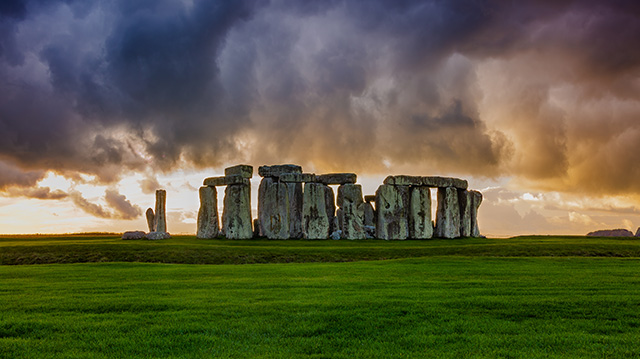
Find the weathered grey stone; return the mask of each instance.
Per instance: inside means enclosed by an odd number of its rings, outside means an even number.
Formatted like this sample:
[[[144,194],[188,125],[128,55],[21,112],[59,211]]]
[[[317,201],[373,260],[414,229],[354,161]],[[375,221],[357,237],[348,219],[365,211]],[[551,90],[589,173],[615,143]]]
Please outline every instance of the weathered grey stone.
[[[374,239],[376,234],[376,230],[375,226],[371,226],[365,225],[364,227],[366,239]]]
[[[260,234],[270,239],[288,239],[290,236],[289,224],[290,220],[289,201],[287,185],[274,180],[270,177],[266,177],[261,180],[259,188],[258,215],[260,226]]]
[[[146,235],[146,233],[142,231],[127,231],[123,233],[122,238],[124,240],[137,240],[144,239]]]
[[[375,215],[373,207],[371,203],[370,202],[366,202],[362,204],[363,208],[363,225],[366,226],[370,226],[375,227]]]
[[[318,182],[327,185],[333,185],[354,184],[357,180],[357,175],[354,173],[330,173],[328,174],[316,175],[316,182]]]
[[[239,175],[240,176],[244,178],[250,179],[253,175],[253,167],[250,165],[244,165],[240,164],[242,165],[238,165],[230,167],[225,169],[225,176]]]
[[[199,189],[200,206],[197,219],[197,238],[206,239],[216,238],[219,234],[220,231],[217,204],[217,191],[215,187],[204,186]]]
[[[240,184],[245,185],[250,185],[250,180],[246,178],[241,175],[228,175],[230,176],[212,177],[207,178],[203,181],[203,185],[208,186],[223,186]]]
[[[342,237],[342,231],[340,230],[336,230],[331,233],[330,238],[333,240],[340,240]]]
[[[315,182],[316,176],[315,174],[311,173],[284,173],[279,176],[279,180],[282,182],[287,182],[298,183],[311,182]]]
[[[338,188],[337,203],[341,211],[341,227],[343,239],[365,239],[366,237],[364,229],[364,204],[361,185],[348,183],[341,185]]]
[[[171,235],[165,231],[154,231],[156,232],[151,232],[147,234],[146,234],[145,238],[148,240],[155,240],[170,239],[171,237]]]
[[[337,221],[336,212],[335,197],[333,189],[331,187],[324,185],[326,210],[330,225],[330,232],[332,233],[340,228]]]
[[[428,239],[433,237],[433,227],[431,219],[431,193],[429,187],[411,187],[410,192],[409,226],[409,237],[413,239]]]
[[[260,224],[259,219],[255,218],[253,221],[253,237],[255,238],[260,237]]]
[[[341,208],[337,208],[334,220],[333,227],[334,231],[340,230],[341,234],[342,232],[341,228],[343,228],[344,218],[343,212],[344,212]]]
[[[613,229],[609,230],[601,230],[590,232],[586,235],[588,236],[603,237],[634,237],[633,232],[630,231],[626,229]]]
[[[289,206],[289,231],[290,233],[289,238],[298,239],[303,237],[302,223],[303,209],[303,187],[302,183],[285,183],[288,192]]]
[[[464,190],[458,190],[458,196],[460,215],[460,237],[470,237],[472,233],[472,229],[471,216],[473,200],[473,195],[470,191]]]
[[[364,201],[367,202],[375,202],[375,197],[377,196],[373,195],[365,195],[364,197]]]
[[[155,223],[154,228],[156,232],[167,232],[166,217],[166,191],[161,189],[156,191],[156,197],[155,216],[154,221]]]
[[[478,209],[483,199],[481,192],[472,190],[468,192],[470,192],[472,201],[470,209],[470,219],[471,233],[471,237],[477,237],[475,238],[481,237],[478,224]]]
[[[261,177],[278,177],[283,174],[296,173],[302,173],[302,167],[298,165],[288,164],[283,165],[261,166],[258,168],[258,172]]]
[[[398,175],[396,176],[389,176],[384,180],[384,184],[393,185],[402,185],[417,186],[436,187],[440,188],[447,187],[453,187],[464,190],[468,188],[468,181],[456,178],[433,176],[416,176]]]
[[[226,186],[224,201],[224,205],[222,223],[224,234],[228,239],[251,239],[253,235],[251,214],[250,189],[250,185],[238,184]]]
[[[438,206],[436,214],[436,221],[435,236],[442,238],[455,238],[460,237],[460,214],[457,190],[455,187],[446,187],[442,188],[438,188]]]
[[[146,217],[149,230],[149,232],[151,232],[155,231],[155,216],[152,208],[148,208],[146,211]]]
[[[376,191],[376,213],[377,219],[376,234],[377,238],[388,240],[403,240],[408,238],[409,234],[408,214],[409,204],[409,186],[404,186],[386,185],[382,184]]]
[[[324,239],[328,238],[330,231],[330,220],[327,212],[326,193],[325,186],[318,183],[307,183],[304,185],[303,204],[303,212],[302,227],[305,239]]]

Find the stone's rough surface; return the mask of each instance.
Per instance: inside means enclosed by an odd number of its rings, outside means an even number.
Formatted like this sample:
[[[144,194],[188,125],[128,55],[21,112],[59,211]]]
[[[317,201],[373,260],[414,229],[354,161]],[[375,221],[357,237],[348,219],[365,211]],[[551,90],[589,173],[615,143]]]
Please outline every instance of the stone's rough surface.
[[[148,208],[146,211],[146,217],[149,230],[149,232],[151,232],[155,231],[155,216],[152,208]]]
[[[165,231],[154,231],[156,232],[151,232],[146,235],[145,238],[149,240],[153,240],[170,239],[171,237],[171,235]]]
[[[336,212],[335,197],[333,189],[329,186],[323,185],[325,193],[325,201],[327,217],[328,217],[330,225],[330,232],[332,233],[340,228],[337,223]]]
[[[443,188],[438,188],[438,206],[436,214],[436,221],[435,236],[442,238],[455,238],[460,237],[460,213],[457,188],[453,187],[447,187]]]
[[[587,236],[606,237],[632,237],[634,236],[632,232],[626,229],[613,229],[611,230],[600,230],[588,233]]]
[[[289,238],[298,239],[303,237],[302,225],[303,205],[303,187],[302,183],[285,183],[287,188],[289,203],[289,231],[290,233]]]
[[[409,237],[413,239],[428,239],[433,237],[433,227],[431,219],[431,193],[429,187],[411,187],[410,190],[409,226]]]
[[[166,205],[166,191],[161,189],[156,191],[156,200],[155,213],[154,224],[155,222],[154,228],[156,232],[167,232],[166,217],[166,211],[165,213]]]
[[[311,173],[284,173],[279,176],[279,180],[282,182],[291,182],[296,183],[311,182],[315,182],[316,176],[315,174]]]
[[[375,215],[373,207],[371,203],[370,202],[366,202],[362,204],[363,210],[363,224],[364,226],[368,226],[375,227]]]
[[[258,217],[260,224],[260,234],[270,239],[287,239],[291,236],[289,226],[290,220],[289,201],[287,185],[273,180],[272,178],[267,177],[262,179],[259,188]]]
[[[393,185],[399,185],[420,186],[444,188],[445,187],[453,187],[464,190],[468,188],[468,182],[462,179],[445,177],[433,176],[416,176],[398,175],[396,176],[389,176],[384,180],[384,184]]]
[[[374,239],[376,234],[376,230],[375,226],[371,226],[365,225],[364,227],[365,231],[366,239]]]
[[[377,218],[376,235],[378,239],[393,240],[403,240],[408,238],[409,234],[408,214],[409,202],[409,186],[381,185],[376,192],[376,214]]]
[[[340,240],[342,237],[342,231],[340,230],[336,230],[331,233],[330,238],[333,240]]]
[[[317,183],[306,183],[304,186],[302,218],[302,227],[305,239],[325,239],[329,236],[331,224],[327,209],[325,185]]]
[[[375,200],[376,196],[374,195],[365,195],[364,197],[364,201],[367,202],[375,202]]]
[[[204,186],[199,189],[200,206],[197,221],[197,238],[205,239],[209,239],[217,237],[220,231],[219,224],[217,204],[217,191],[215,187]]]
[[[478,209],[482,202],[483,198],[482,193],[478,191],[473,190],[469,191],[471,196],[470,219],[471,232],[470,237],[482,237],[479,230],[477,214],[478,214]]]
[[[255,238],[260,237],[260,225],[259,218],[258,220],[257,218],[253,220],[253,237]]]
[[[251,214],[250,193],[250,185],[236,184],[227,186],[225,192],[222,224],[225,237],[229,239],[251,239],[253,235]]]
[[[253,175],[253,167],[249,165],[235,165],[237,166],[230,167],[225,169],[225,176],[239,175],[240,176],[244,178],[250,179]]]
[[[302,167],[298,165],[288,164],[283,165],[263,166],[258,167],[258,174],[262,177],[279,177],[283,174],[296,173],[302,173]]]
[[[207,178],[203,181],[203,185],[208,186],[223,186],[239,184],[248,185],[250,184],[250,180],[240,175],[228,175],[230,176],[214,177]]]
[[[364,204],[361,185],[351,184],[343,184],[338,187],[337,203],[340,210],[342,237],[346,239],[365,239],[366,235],[364,229]]]
[[[318,182],[327,185],[333,185],[354,184],[357,179],[357,175],[354,173],[330,173],[328,174],[316,175],[316,182]]]
[[[144,239],[146,235],[146,233],[142,231],[128,231],[123,233],[122,238],[124,240],[137,240]]]
[[[470,191],[464,190],[458,190],[458,196],[460,215],[460,237],[471,237],[473,227],[472,222],[471,215],[473,203],[473,195]]]

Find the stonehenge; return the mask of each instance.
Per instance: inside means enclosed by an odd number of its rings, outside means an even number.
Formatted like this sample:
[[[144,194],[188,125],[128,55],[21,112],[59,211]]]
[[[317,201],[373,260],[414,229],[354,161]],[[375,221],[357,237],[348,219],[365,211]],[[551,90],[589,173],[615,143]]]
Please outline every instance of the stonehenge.
[[[271,239],[361,239],[374,238],[390,240],[472,237],[480,237],[477,213],[482,200],[481,192],[468,189],[468,182],[462,179],[436,176],[415,176],[399,175],[386,177],[373,195],[363,195],[356,173],[329,173],[325,174],[305,173],[299,165],[283,164],[258,167],[258,173],[261,178],[258,189],[257,218],[252,219],[250,198],[253,167],[248,165],[239,165],[226,168],[223,176],[206,178],[200,190],[200,206],[197,222],[197,237],[205,239],[223,236],[229,239],[248,239],[256,237]],[[221,228],[218,220],[217,191],[218,186],[226,186]],[[163,204],[161,213],[157,204],[154,221],[146,213],[150,224],[155,223],[155,229],[165,228]],[[432,219],[432,190],[437,191],[437,203],[434,223]],[[333,190],[337,185],[337,197]]]

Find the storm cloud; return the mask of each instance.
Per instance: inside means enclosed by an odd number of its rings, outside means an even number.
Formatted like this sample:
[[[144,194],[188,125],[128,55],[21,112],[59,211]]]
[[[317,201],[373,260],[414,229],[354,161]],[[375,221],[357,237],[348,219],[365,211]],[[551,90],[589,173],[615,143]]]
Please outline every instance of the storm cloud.
[[[601,194],[640,193],[640,166],[635,165],[640,146],[640,8],[635,1],[284,1],[31,1],[4,1],[0,15],[0,186],[33,186],[49,170],[72,178],[77,172],[96,176],[101,183],[114,183],[130,172],[147,173],[184,168],[216,168],[231,162],[259,164],[297,162],[314,171],[350,170],[363,174],[397,172],[492,177],[509,176],[530,187]],[[115,195],[108,196],[123,218],[136,215],[137,211]],[[102,218],[111,214],[72,193],[73,202]]]

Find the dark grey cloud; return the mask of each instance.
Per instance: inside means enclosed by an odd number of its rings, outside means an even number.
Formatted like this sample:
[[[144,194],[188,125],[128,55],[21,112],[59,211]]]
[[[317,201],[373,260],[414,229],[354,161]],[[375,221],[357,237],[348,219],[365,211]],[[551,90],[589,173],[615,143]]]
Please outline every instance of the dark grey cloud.
[[[106,189],[104,199],[107,205],[106,207],[102,205],[92,202],[86,198],[79,192],[74,190],[69,192],[69,197],[76,207],[91,215],[101,218],[130,220],[138,217],[143,213],[140,207],[131,203],[125,196],[112,189]]]

